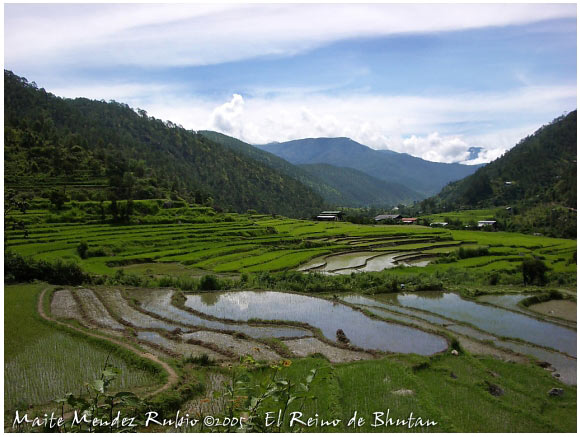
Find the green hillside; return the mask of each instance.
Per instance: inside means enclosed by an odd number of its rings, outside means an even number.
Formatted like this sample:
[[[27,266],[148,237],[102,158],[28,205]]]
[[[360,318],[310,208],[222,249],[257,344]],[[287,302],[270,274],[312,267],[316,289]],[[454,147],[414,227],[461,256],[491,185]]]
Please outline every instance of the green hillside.
[[[312,175],[312,177],[322,181],[340,192],[341,196],[333,202],[339,205],[353,207],[376,206],[394,206],[401,203],[408,203],[413,201],[422,197],[420,194],[403,185],[392,182],[388,182],[371,176],[361,171],[346,167],[339,167],[327,164],[305,164],[298,166]]]
[[[480,169],[474,174],[447,186],[436,196],[423,201],[418,205],[421,211],[431,213],[461,209],[490,208],[501,206],[504,211],[499,218],[503,226],[507,230],[531,233],[540,233],[552,236],[572,238],[576,238],[577,176],[577,110],[558,118],[521,141],[501,157]]]
[[[422,195],[400,184],[386,182],[360,171],[351,168],[334,166],[327,164],[318,164],[292,165],[287,161],[273,154],[229,136],[214,131],[199,131],[199,133],[211,140],[226,146],[298,180],[309,187],[321,196],[328,204],[344,207],[356,207],[376,205],[385,206],[395,205],[422,198]]]
[[[481,168],[474,174],[462,180],[448,185],[438,196],[442,200],[454,206],[466,206],[480,207],[498,205],[525,200],[536,202],[557,202],[568,207],[576,208],[576,183],[577,113],[574,111],[567,115],[556,119],[551,123],[541,128],[532,135],[524,139],[500,158]]]
[[[56,189],[66,197],[81,200],[128,200],[173,197],[213,205],[224,210],[241,211],[252,209],[267,213],[278,213],[293,217],[310,216],[322,207],[322,198],[298,181],[264,164],[212,141],[203,136],[149,116],[141,109],[134,110],[122,103],[89,100],[84,98],[66,99],[57,97],[9,71],[5,71],[5,182],[7,188],[47,197]]]

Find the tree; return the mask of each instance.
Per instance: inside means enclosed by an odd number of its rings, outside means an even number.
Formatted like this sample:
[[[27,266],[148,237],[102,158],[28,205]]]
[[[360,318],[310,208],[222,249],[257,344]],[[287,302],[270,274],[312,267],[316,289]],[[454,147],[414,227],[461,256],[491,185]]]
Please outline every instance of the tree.
[[[545,263],[541,260],[537,258],[533,257],[526,257],[523,261],[521,266],[523,277],[524,285],[528,285],[536,283],[539,285],[544,285],[547,283],[546,272],[549,270]]]

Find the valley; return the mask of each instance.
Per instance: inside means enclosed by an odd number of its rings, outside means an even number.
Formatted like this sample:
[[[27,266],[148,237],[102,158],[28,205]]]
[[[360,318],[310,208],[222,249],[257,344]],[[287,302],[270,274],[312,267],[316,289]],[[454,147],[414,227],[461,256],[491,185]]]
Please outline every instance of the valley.
[[[6,332],[17,332],[24,344],[35,343],[36,331],[23,329],[28,320],[38,320],[37,301],[50,318],[42,322],[64,341],[87,345],[83,355],[106,354],[111,347],[124,377],[119,382],[145,398],[160,411],[172,411],[170,405],[181,405],[191,415],[226,414],[227,398],[212,398],[212,393],[222,393],[236,365],[252,384],[272,377],[268,368],[278,365],[283,376],[298,382],[312,372],[326,375],[314,380],[310,389],[321,399],[315,406],[304,402],[301,412],[341,418],[333,431],[344,430],[354,408],[368,418],[384,404],[401,416],[413,411],[438,422],[438,431],[489,429],[488,420],[501,412],[503,419],[494,430],[568,430],[576,423],[553,411],[576,411],[576,321],[550,310],[535,309],[538,304],[575,308],[575,241],[502,232],[458,231],[411,225],[358,225],[342,222],[316,222],[269,215],[222,213],[190,206],[160,208],[158,213],[134,218],[134,223],[122,225],[101,222],[97,210],[91,215],[90,202],[69,202],[46,223],[50,212],[39,198],[26,213],[12,212],[13,219],[26,223],[26,237],[20,228],[6,231],[7,252],[18,269],[9,264],[6,273],[16,280],[37,275],[34,263],[50,263],[58,272],[74,262],[86,275],[81,285],[68,285],[65,272],[60,287],[41,282],[7,287],[6,313],[16,314],[18,306],[32,319],[11,318]],[[37,388],[21,386],[13,370],[35,355],[8,353],[5,369],[7,411],[25,408],[30,412],[54,409],[57,396],[78,390],[89,375],[59,363],[49,354],[34,359],[46,371],[68,376],[60,382]],[[544,283],[522,285],[521,263],[528,256],[540,257],[549,269]],[[469,399],[482,405],[475,416],[458,416],[456,408]],[[74,209],[85,212],[82,224],[62,221]],[[171,368],[178,380],[171,383],[158,361]],[[546,395],[554,386],[565,389],[562,399]],[[152,200],[135,201],[136,209],[151,209]],[[30,382],[44,379],[30,366]],[[263,412],[274,408],[273,399],[265,399]],[[501,387],[502,395],[489,394],[491,385]],[[527,406],[525,412],[519,404],[524,398]],[[377,431],[367,423],[362,430]],[[436,400],[445,395],[445,405]]]

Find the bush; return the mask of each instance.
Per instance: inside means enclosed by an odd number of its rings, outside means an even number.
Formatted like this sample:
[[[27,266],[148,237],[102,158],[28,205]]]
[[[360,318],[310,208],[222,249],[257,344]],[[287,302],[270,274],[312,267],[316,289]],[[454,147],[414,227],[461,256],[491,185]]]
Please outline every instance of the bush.
[[[541,294],[534,295],[527,298],[521,301],[521,306],[528,307],[532,305],[541,303],[546,302],[552,300],[563,300],[565,296],[561,293],[556,290],[550,290],[549,292]]]
[[[211,359],[206,353],[203,353],[202,355],[194,357],[195,356],[191,355],[183,360],[184,363],[188,363],[195,364],[201,366],[210,366],[215,364],[215,360]]]
[[[523,276],[524,285],[532,284],[536,283],[539,285],[544,285],[547,283],[546,272],[548,271],[548,267],[546,265],[542,260],[532,257],[526,257],[523,261],[521,267],[522,272]]]
[[[37,261],[31,258],[25,258],[10,251],[6,251],[4,265],[6,282],[29,282],[36,279],[54,284],[71,285],[79,285],[86,282],[90,282],[90,276],[84,273],[80,267],[75,262],[66,262],[59,259],[53,262],[41,260]]]
[[[204,275],[201,279],[199,285],[199,290],[206,291],[214,290],[218,290],[220,287],[220,283],[217,277],[213,275]]]
[[[81,241],[77,247],[77,252],[82,259],[86,259],[87,257],[88,248],[88,244],[84,241]]]

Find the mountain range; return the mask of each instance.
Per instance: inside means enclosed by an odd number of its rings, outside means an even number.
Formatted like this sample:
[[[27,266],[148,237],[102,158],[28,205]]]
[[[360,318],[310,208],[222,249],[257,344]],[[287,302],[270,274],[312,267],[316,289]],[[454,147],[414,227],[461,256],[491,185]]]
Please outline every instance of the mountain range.
[[[403,184],[385,181],[349,167],[339,167],[327,164],[310,164],[294,165],[270,152],[266,151],[237,139],[217,132],[209,131],[199,131],[199,133],[207,138],[271,167],[303,183],[321,196],[330,205],[343,207],[384,206],[395,205],[414,201],[426,197]]]
[[[25,79],[5,70],[4,84],[5,133],[4,164],[6,189],[22,190],[48,198],[51,190],[58,190],[72,199],[100,200],[113,197],[122,199],[180,198],[198,203],[210,204],[219,209],[242,212],[252,209],[266,213],[277,213],[293,217],[311,217],[323,208],[334,207],[389,206],[425,199],[420,204],[423,209],[478,207],[517,202],[556,202],[569,208],[576,208],[576,111],[556,120],[522,141],[501,158],[483,167],[431,162],[405,154],[387,150],[374,150],[347,138],[313,138],[255,146],[217,132],[187,130],[169,121],[162,121],[122,103],[57,97]]]
[[[403,153],[386,150],[375,150],[343,136],[342,138],[310,138],[278,143],[273,143],[257,146],[262,149],[272,153],[294,164],[327,164],[339,167],[349,167],[363,172],[375,178],[391,183],[401,185],[418,194],[415,200],[437,194],[446,184],[463,178],[475,172],[480,166],[441,163],[428,161]]]

